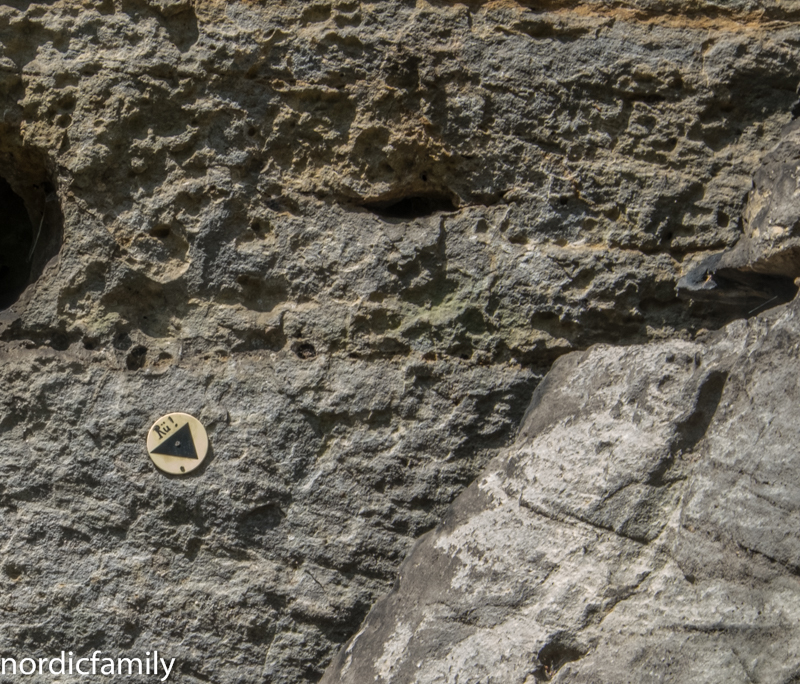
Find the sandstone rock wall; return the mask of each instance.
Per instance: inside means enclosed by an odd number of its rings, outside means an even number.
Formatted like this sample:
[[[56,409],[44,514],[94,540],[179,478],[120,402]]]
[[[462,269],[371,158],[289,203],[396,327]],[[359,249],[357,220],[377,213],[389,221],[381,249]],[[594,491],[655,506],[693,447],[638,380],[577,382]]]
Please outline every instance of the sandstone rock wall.
[[[354,2],[61,1],[37,3],[13,0],[0,6],[0,175],[26,205],[31,236],[12,241],[0,261],[29,263],[31,285],[22,293],[0,281],[9,305],[1,314],[0,455],[4,593],[0,652],[157,648],[177,658],[182,682],[314,682],[378,597],[388,590],[408,549],[496,453],[511,442],[531,392],[556,357],[596,342],[628,343],[692,335],[740,313],[680,302],[673,285],[693,260],[736,243],[753,170],[788,121],[798,79],[797,2],[672,3]],[[145,432],[154,419],[172,409],[196,414],[208,427],[215,456],[200,473],[179,481],[155,472],[144,451]]]

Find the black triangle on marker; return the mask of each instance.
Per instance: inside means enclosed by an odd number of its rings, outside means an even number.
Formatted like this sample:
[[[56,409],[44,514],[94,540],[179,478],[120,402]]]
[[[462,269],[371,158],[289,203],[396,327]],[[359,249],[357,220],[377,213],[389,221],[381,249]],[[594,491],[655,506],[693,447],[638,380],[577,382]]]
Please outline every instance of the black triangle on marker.
[[[188,422],[174,434],[168,437],[152,450],[151,453],[172,456],[194,459],[198,458]]]

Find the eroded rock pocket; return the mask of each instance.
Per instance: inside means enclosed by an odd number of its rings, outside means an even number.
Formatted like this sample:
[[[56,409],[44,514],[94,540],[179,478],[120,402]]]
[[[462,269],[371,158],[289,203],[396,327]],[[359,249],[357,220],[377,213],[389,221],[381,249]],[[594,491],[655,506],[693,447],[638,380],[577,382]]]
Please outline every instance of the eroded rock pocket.
[[[49,260],[59,252],[61,245],[63,223],[54,185],[46,179],[46,172],[42,169],[32,169],[26,164],[20,164],[6,177],[0,171],[0,215],[2,219],[0,226],[0,309],[7,309],[16,302],[27,287],[40,278]]]

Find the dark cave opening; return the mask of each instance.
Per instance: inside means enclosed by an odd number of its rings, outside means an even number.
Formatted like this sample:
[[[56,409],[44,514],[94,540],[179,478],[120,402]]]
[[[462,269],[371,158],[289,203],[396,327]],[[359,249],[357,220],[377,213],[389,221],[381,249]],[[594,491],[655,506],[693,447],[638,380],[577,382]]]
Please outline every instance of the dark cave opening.
[[[21,189],[24,199],[15,190],[17,186],[12,187],[12,183],[0,176],[0,216],[2,220],[0,227],[0,310],[7,309],[17,302],[27,287],[41,276],[49,260],[59,252],[62,240],[62,227],[61,213],[54,187],[49,181],[39,179],[46,174],[40,169],[34,175],[35,180],[22,184]]]
[[[4,179],[0,177],[0,216],[2,216],[2,227],[0,231],[0,309],[6,309],[15,302],[28,284],[30,279],[32,250],[34,246],[35,232],[23,200],[16,194]]]

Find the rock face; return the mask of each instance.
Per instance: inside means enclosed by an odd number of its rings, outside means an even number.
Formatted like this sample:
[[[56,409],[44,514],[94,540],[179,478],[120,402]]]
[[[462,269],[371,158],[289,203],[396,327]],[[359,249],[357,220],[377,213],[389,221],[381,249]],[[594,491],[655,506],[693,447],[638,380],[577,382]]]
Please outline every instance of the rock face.
[[[679,410],[666,399],[639,432],[650,459],[603,475],[598,465],[570,488],[550,480],[546,497],[472,487],[468,509],[509,500],[504,515],[525,515],[568,539],[597,539],[598,559],[626,553],[632,562],[606,566],[619,597],[669,565],[665,534],[682,529],[668,514],[686,499],[684,458],[726,371],[721,350],[694,367],[695,333],[727,323],[739,310],[678,300],[673,286],[691,263],[737,242],[751,175],[790,119],[798,76],[800,2],[638,0],[610,5],[604,2],[270,2],[92,0],[40,3],[12,0],[0,6],[0,197],[5,223],[0,236],[0,494],[3,591],[0,655],[49,655],[63,650],[138,653],[153,649],[177,660],[174,681],[313,683],[391,583],[406,552],[488,462],[511,443],[531,393],[556,357],[594,343],[629,344],[657,340],[675,355],[671,397],[683,392],[692,406]],[[150,423],[171,410],[195,414],[208,428],[214,454],[198,473],[179,480],[154,471],[143,446]],[[541,673],[588,653],[596,634],[575,626],[568,642],[543,630]],[[765,601],[785,578],[778,556],[762,579]],[[378,658],[389,675],[407,662],[393,646]],[[719,524],[699,493],[687,514]],[[520,597],[498,593],[493,621]],[[578,626],[578,597],[560,603]],[[598,626],[611,592],[585,620]],[[521,605],[534,606],[541,595],[532,583]],[[777,661],[793,627],[774,638]],[[455,631],[477,628],[467,616],[451,625]],[[609,432],[625,423],[608,408]],[[701,538],[680,533],[687,550]]]
[[[738,321],[703,343],[676,342],[621,348],[602,346],[563,357],[538,387],[515,446],[490,464],[479,480],[457,498],[442,525],[422,539],[402,566],[397,590],[374,608],[360,632],[340,655],[322,682],[469,682],[517,684],[540,682],[792,682],[800,671],[800,532],[800,473],[796,352],[800,343],[800,301],[762,318]]]
[[[794,278],[800,276],[800,207],[797,202],[800,167],[800,121],[795,120],[786,130],[778,146],[768,154],[754,178],[754,185],[747,207],[744,236],[723,260],[721,266],[738,268],[771,275],[782,275]]]
[[[770,304],[775,305],[791,300],[798,290],[795,281],[800,274],[800,204],[797,200],[800,174],[800,121],[794,120],[784,131],[777,145],[767,156],[754,174],[754,183],[745,212],[744,235],[733,248],[704,259],[679,280],[677,286],[678,293],[690,299],[712,301],[752,313]]]

